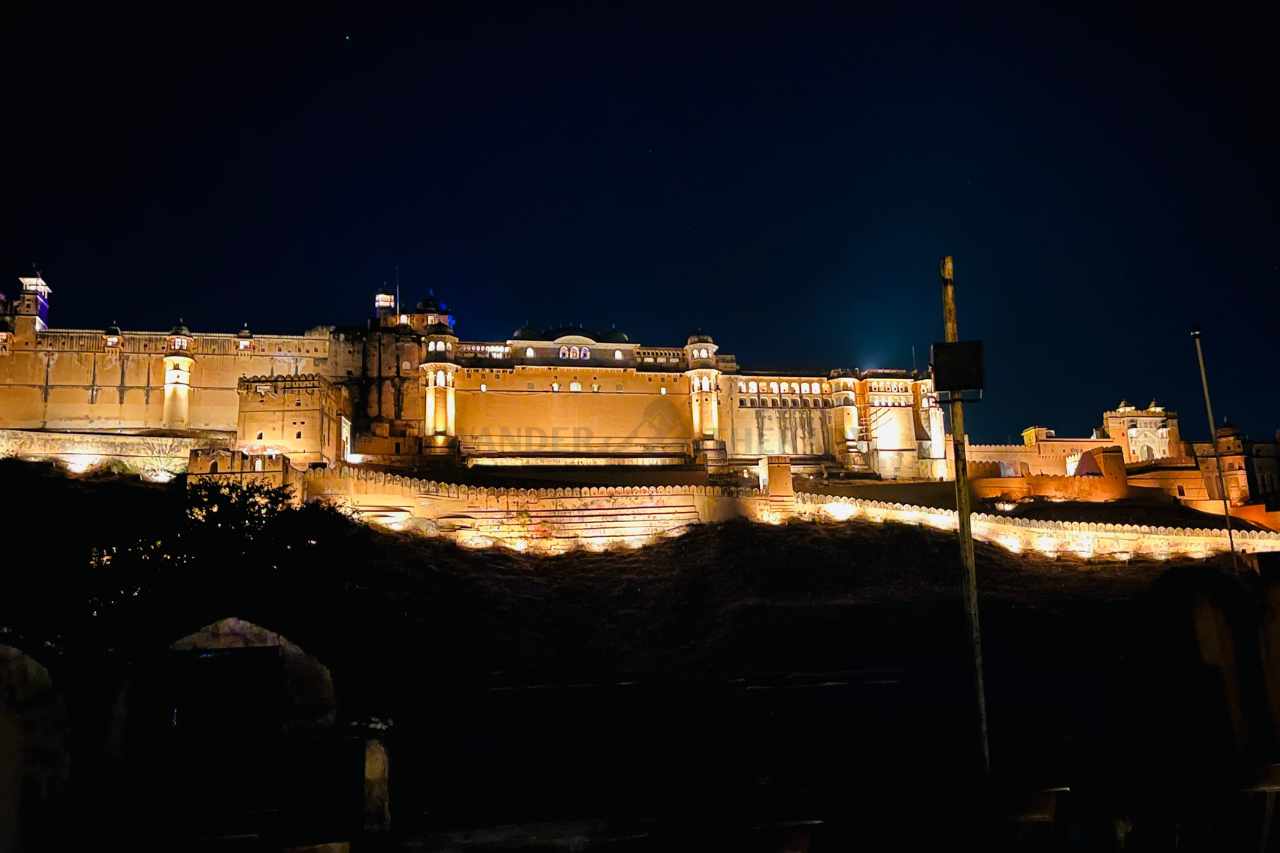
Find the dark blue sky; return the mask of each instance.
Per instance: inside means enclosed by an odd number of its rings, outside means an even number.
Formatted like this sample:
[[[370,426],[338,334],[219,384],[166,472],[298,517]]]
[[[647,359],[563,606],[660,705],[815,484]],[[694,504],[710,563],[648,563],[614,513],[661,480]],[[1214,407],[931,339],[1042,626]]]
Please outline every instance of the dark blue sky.
[[[475,12],[458,3],[413,19],[375,20],[360,12],[273,17],[225,11],[79,20],[73,11],[16,13],[2,37],[9,123],[2,263],[7,291],[37,260],[54,290],[54,326],[160,328],[183,316],[194,329],[290,330],[363,319],[374,291],[398,264],[406,300],[433,288],[454,307],[463,337],[502,338],[523,322],[616,325],[645,343],[680,343],[693,327],[704,327],[746,367],[908,366],[942,335],[936,264],[943,253],[956,256],[962,335],[987,341],[988,399],[970,412],[974,438],[1002,441],[1034,422],[1081,434],[1122,397],[1177,406],[1187,435],[1206,432],[1189,326],[1203,325],[1217,410],[1262,439],[1280,427],[1276,380],[1280,271],[1274,52],[1267,23],[1243,17],[1086,15],[1023,6],[975,13],[904,4],[886,13],[779,4],[787,13],[615,7],[533,12]]]

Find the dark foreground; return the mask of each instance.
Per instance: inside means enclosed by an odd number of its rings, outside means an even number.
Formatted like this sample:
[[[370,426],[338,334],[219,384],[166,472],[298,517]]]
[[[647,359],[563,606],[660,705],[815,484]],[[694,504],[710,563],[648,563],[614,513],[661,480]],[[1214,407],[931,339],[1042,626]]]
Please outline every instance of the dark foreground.
[[[865,525],[713,525],[644,550],[538,559],[508,552],[468,552],[440,542],[381,533],[320,509],[256,513],[228,501],[195,520],[180,484],[156,488],[113,479],[69,481],[42,468],[3,465],[9,536],[37,544],[29,557],[6,564],[0,640],[46,668],[53,688],[35,699],[0,693],[25,758],[20,834],[29,849],[68,849],[86,832],[100,845],[138,849],[275,849],[346,840],[356,849],[831,850],[965,843],[1039,849],[1158,849],[1258,849],[1265,798],[1242,794],[1275,758],[1274,659],[1265,658],[1266,626],[1275,631],[1275,586],[1234,577],[1225,563],[1100,564],[1015,558],[987,546],[978,550],[994,773],[989,782],[978,771],[971,676],[953,540],[923,528]],[[282,681],[280,658],[262,650],[200,654],[169,651],[175,640],[231,616],[286,636],[332,674],[331,708]],[[390,808],[366,803],[367,744],[373,740],[389,754]]]

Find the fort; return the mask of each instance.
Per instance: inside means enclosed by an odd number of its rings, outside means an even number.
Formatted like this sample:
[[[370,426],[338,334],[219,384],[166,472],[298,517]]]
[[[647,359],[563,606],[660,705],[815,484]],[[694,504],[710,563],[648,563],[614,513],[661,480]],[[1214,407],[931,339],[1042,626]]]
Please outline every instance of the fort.
[[[747,369],[699,330],[678,346],[641,345],[619,330],[520,327],[504,340],[466,340],[447,306],[431,294],[409,309],[393,293],[376,293],[371,315],[362,325],[314,327],[301,335],[194,331],[181,321],[167,332],[50,328],[51,287],[39,276],[22,278],[16,300],[0,303],[0,456],[58,459],[74,472],[110,463],[159,481],[176,475],[292,485],[298,499],[342,502],[368,521],[450,535],[465,544],[556,549],[640,543],[686,530],[689,524],[741,516],[779,522],[831,502],[799,482],[846,480],[934,483],[954,476],[954,463],[930,375],[912,370],[837,368],[822,372]],[[1020,445],[969,445],[968,456],[975,496],[985,499],[1107,501],[1135,498],[1164,500],[1212,511],[1221,504],[1215,465],[1222,464],[1230,502],[1254,521],[1280,529],[1271,505],[1280,497],[1276,444],[1247,441],[1231,428],[1219,429],[1218,447],[1183,442],[1176,415],[1154,402],[1141,409],[1122,401],[1087,438],[1061,438],[1049,427],[1028,427]],[[1185,552],[1215,551],[1218,538],[1199,536]],[[995,531],[992,540],[1030,544],[1018,531]],[[1182,545],[1151,541],[1136,548],[1177,551]]]
[[[201,447],[226,447],[253,454],[286,455],[296,465],[366,464],[399,470],[493,468],[696,468],[711,477],[742,476],[768,455],[786,455],[796,470],[873,473],[886,478],[939,478],[945,476],[942,418],[928,376],[909,370],[833,370],[822,374],[743,369],[700,331],[678,346],[641,346],[621,331],[591,332],[581,328],[516,329],[506,341],[464,340],[445,304],[430,296],[411,309],[397,306],[392,294],[376,294],[373,317],[360,327],[320,326],[300,335],[193,331],[181,322],[168,331],[53,329],[48,324],[51,289],[40,277],[27,277],[0,327],[0,426],[10,444],[22,439],[11,432],[38,433],[43,453],[133,459],[123,436],[180,439]]]

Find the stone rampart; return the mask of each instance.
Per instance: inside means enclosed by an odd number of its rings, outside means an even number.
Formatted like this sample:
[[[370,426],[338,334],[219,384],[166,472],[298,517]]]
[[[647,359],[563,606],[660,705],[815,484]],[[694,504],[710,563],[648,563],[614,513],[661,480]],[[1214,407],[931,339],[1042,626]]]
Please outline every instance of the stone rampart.
[[[56,460],[76,474],[110,463],[116,463],[148,480],[165,481],[187,470],[191,450],[225,446],[231,442],[226,434],[212,434],[204,436],[145,435],[60,431],[0,429],[0,458],[13,457],[30,460],[47,459]]]
[[[982,477],[971,480],[971,487],[974,497],[980,499],[1003,497],[1013,500],[1029,497],[1042,497],[1074,501],[1097,502],[1123,499],[1129,495],[1129,488],[1125,478],[1052,475],[1030,475],[1015,477]]]
[[[926,525],[943,530],[955,530],[958,521],[954,510],[798,491],[786,511],[766,490],[702,485],[638,486],[597,486],[530,488],[484,486],[423,479],[340,464],[334,468],[307,470],[302,479],[305,499],[332,501],[350,509],[358,518],[400,529],[413,529],[451,537],[462,544],[479,547],[500,544],[523,550],[557,553],[577,547],[639,546],[660,537],[680,535],[692,524],[743,517],[777,523],[793,517],[841,521],[856,517],[867,521]],[[1038,520],[974,513],[974,537],[1014,552],[1037,552],[1046,556],[1071,555],[1081,558],[1135,558],[1203,557],[1228,550],[1227,530]],[[1237,531],[1236,547],[1247,553],[1280,551],[1280,532]],[[1091,480],[1096,478],[1056,478],[1064,480]]]
[[[975,513],[971,516],[975,539],[999,545],[1012,552],[1035,551],[1047,556],[1072,555],[1083,558],[1102,557],[1120,559],[1143,557],[1162,559],[1178,556],[1201,557],[1230,550],[1226,529],[1206,529],[1025,519]],[[957,514],[954,510],[870,501],[852,498],[802,493],[797,495],[797,511],[803,518],[841,520],[861,518],[871,521],[927,525],[946,530],[957,529]],[[1280,533],[1253,531],[1235,531],[1234,537],[1237,550],[1248,553],[1280,551]]]
[[[357,517],[400,529],[416,529],[450,536],[461,543],[478,547],[501,543],[522,550],[558,552],[575,547],[600,548],[618,544],[638,546],[660,536],[679,535],[692,524],[740,517],[767,518],[767,494],[760,489],[694,485],[646,486],[600,486],[525,488],[484,486],[423,479],[339,464],[333,468],[310,470],[303,477],[304,498],[331,501],[352,511]]]

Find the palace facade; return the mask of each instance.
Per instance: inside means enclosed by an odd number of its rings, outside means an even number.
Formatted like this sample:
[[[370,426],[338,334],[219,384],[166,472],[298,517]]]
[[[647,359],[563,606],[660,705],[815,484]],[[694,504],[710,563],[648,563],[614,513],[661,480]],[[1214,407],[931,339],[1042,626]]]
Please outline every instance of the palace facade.
[[[639,344],[620,331],[594,332],[581,328],[517,329],[506,340],[466,340],[447,306],[430,295],[408,310],[390,293],[376,293],[371,318],[361,325],[316,327],[300,335],[194,331],[181,322],[169,331],[52,328],[49,324],[51,289],[40,277],[28,277],[13,302],[0,301],[0,455],[58,456],[86,467],[97,459],[151,459],[144,464],[173,471],[193,448],[230,448],[255,456],[287,456],[295,466],[350,464],[418,470],[445,466],[565,470],[665,468],[705,471],[711,477],[740,475],[770,456],[786,456],[795,470],[811,473],[862,472],[888,478],[939,478],[946,475],[943,419],[928,376],[913,371],[837,369],[821,373],[746,369],[701,331],[674,347]]]

